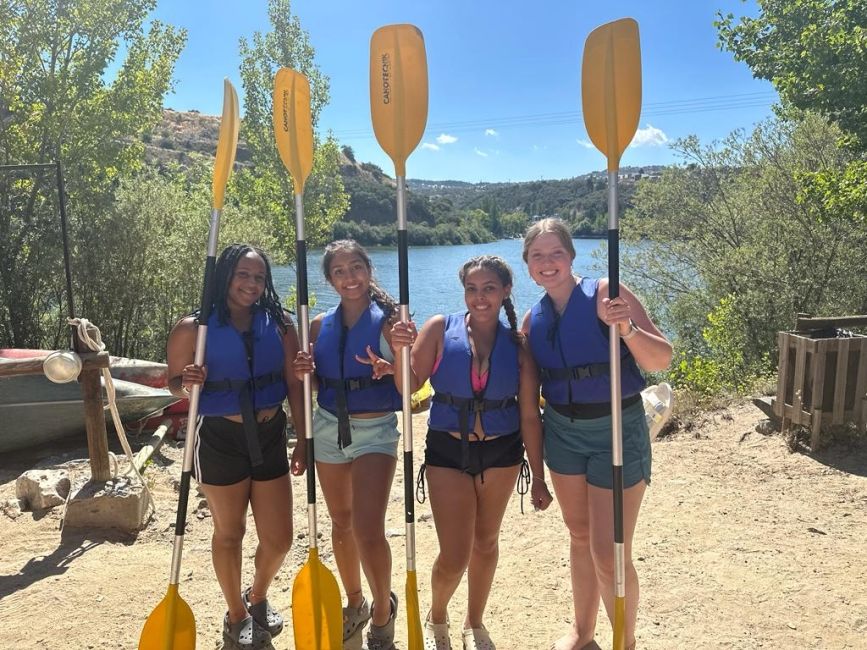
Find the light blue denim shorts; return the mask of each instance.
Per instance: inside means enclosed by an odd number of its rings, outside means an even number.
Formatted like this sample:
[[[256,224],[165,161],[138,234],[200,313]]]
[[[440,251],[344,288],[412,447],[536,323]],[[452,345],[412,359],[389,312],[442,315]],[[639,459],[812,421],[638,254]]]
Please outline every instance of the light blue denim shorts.
[[[589,485],[609,489],[613,488],[612,464],[611,415],[589,419],[572,419],[546,406],[543,416],[544,428],[544,452],[545,462],[552,471],[563,474],[575,475],[586,474]],[[650,484],[652,457],[650,440],[642,402],[638,402],[624,409],[622,419],[623,447],[623,484],[625,488],[632,487],[642,480]]]
[[[314,457],[317,462],[337,464],[348,463],[365,454],[376,453],[388,455],[397,458],[397,449],[399,437],[396,414],[392,413],[372,418],[360,418],[350,417],[350,423],[352,443],[343,449],[338,447],[338,421],[337,416],[319,407],[314,414],[313,423]]]

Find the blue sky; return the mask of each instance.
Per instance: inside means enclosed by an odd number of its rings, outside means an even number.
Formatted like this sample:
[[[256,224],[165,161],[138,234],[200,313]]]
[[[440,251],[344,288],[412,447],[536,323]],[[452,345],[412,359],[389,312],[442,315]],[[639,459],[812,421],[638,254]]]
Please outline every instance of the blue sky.
[[[429,74],[429,122],[421,145],[408,160],[407,177],[437,180],[510,181],[566,178],[605,168],[605,158],[589,144],[580,114],[580,70],[583,42],[593,27],[629,15],[639,22],[642,52],[643,108],[639,131],[620,165],[668,164],[677,161],[668,144],[693,133],[704,142],[723,138],[736,128],[748,128],[768,115],[777,95],[769,83],[753,79],[747,66],[716,47],[715,13],[755,14],[755,3],[736,0],[548,1],[484,0],[395,1],[371,0],[296,0],[291,7],[309,34],[321,70],[331,78],[331,101],[322,114],[318,130],[331,130],[342,144],[352,146],[358,160],[374,162],[393,175],[393,165],[376,143],[369,116],[368,79],[369,39],[375,29],[385,24],[407,22],[417,25],[425,35]],[[265,0],[160,0],[154,17],[188,29],[188,43],[176,66],[176,91],[165,99],[167,107],[218,115],[222,104],[222,77],[229,76],[240,92],[238,38],[269,29]]]

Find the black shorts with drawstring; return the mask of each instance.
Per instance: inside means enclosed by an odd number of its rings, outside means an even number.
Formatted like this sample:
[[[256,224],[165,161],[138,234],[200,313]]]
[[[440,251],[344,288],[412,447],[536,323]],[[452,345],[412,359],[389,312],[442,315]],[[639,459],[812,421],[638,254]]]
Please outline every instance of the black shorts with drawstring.
[[[522,439],[518,432],[489,438],[485,441],[469,440],[469,468],[462,467],[462,441],[453,437],[447,432],[429,429],[426,438],[425,465],[435,467],[445,467],[464,471],[473,476],[481,474],[489,468],[512,467],[522,464],[524,453],[524,448]]]
[[[251,462],[249,449],[243,423],[234,421],[218,416],[199,416],[193,470],[197,482],[208,485],[225,486],[234,484],[249,478],[255,481],[269,481],[285,475],[289,472],[286,429],[287,421],[285,412],[281,407],[268,421],[258,423],[258,439],[264,463],[255,467]]]

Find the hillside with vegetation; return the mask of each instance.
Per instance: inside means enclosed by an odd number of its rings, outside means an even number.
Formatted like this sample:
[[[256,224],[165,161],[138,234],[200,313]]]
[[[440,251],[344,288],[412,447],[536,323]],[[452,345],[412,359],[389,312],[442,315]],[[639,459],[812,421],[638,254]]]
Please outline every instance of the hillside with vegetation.
[[[520,235],[531,220],[549,216],[558,216],[570,222],[575,237],[604,237],[607,230],[607,178],[605,172],[595,172],[569,179],[500,183],[474,183],[408,179],[408,218],[410,226],[410,243],[418,245],[477,243]],[[350,206],[333,225],[332,238],[352,237],[366,244],[393,245],[395,241],[395,180],[375,164],[358,161],[350,147],[342,146],[338,159],[339,171]],[[165,110],[161,122],[144,136],[146,160],[162,169],[174,166],[185,167],[192,165],[199,156],[213,157],[219,125],[217,116],[204,115],[196,111],[184,112]],[[653,179],[660,177],[662,167],[628,168],[621,169],[621,211],[631,207],[631,199],[640,178]],[[243,140],[239,143],[237,164],[242,167],[249,163],[252,155]]]

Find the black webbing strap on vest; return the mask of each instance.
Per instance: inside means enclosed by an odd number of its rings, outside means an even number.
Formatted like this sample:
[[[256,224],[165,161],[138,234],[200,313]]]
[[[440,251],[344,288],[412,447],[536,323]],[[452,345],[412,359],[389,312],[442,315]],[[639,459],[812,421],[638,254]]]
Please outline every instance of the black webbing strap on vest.
[[[469,437],[470,429],[470,413],[474,414],[473,425],[475,425],[475,415],[483,412],[504,409],[517,404],[516,398],[512,396],[498,400],[494,400],[479,398],[471,398],[457,397],[450,394],[437,392],[432,396],[432,401],[458,408],[458,418],[462,447],[462,470],[467,471],[470,467]]]
[[[283,380],[283,373],[277,371],[258,376],[252,379],[242,380],[232,380],[228,379],[212,381],[206,381],[202,388],[209,392],[222,392],[227,391],[236,392],[238,395],[244,431],[251,463],[254,467],[264,464],[258,434],[258,426],[252,396],[256,391]]]
[[[591,377],[610,376],[610,363],[606,362],[601,362],[577,366],[567,367],[541,368],[539,369],[541,380],[572,380],[577,381]],[[633,356],[631,354],[621,359],[627,370],[637,370],[637,366]]]
[[[351,444],[350,414],[348,408],[348,392],[374,387],[388,382],[392,378],[388,377],[377,379],[370,377],[356,377],[345,379],[337,379],[319,377],[319,385],[335,390],[335,403],[338,420],[338,446],[342,449]]]

